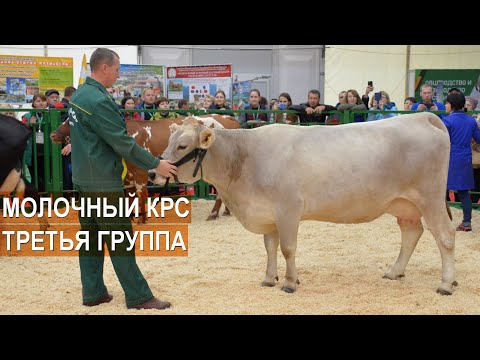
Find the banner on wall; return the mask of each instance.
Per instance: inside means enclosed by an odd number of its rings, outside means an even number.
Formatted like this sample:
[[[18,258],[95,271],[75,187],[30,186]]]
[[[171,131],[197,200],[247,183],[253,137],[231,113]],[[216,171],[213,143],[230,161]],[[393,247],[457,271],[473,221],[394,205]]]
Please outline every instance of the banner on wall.
[[[202,102],[206,95],[213,95],[219,90],[224,90],[226,97],[228,103],[231,99],[232,79],[232,64],[227,64],[223,65],[209,65],[166,67],[167,76],[166,83],[167,97],[171,100],[176,100],[185,99],[192,103],[197,102]]]
[[[421,70],[415,70],[415,98],[420,101],[420,90],[422,85],[427,84],[432,86],[434,95],[432,100],[444,103],[450,89],[457,88],[467,96],[473,96],[479,99],[480,95],[479,89],[480,87],[480,69],[438,69],[428,70],[423,69]]]
[[[164,96],[164,65],[148,65],[126,64],[121,64],[120,69],[120,76],[113,86],[114,92],[113,98],[120,100],[125,96],[136,96],[141,97],[144,90],[147,89],[153,89],[157,98]],[[88,64],[87,70],[82,68],[79,81],[83,77],[90,76],[91,72]]]
[[[45,57],[23,56],[0,55],[0,103],[21,104],[31,103],[35,94],[40,93],[44,93],[49,89],[57,89],[62,97],[65,87],[73,85],[73,59],[68,57]]]
[[[248,103],[249,99],[249,95],[252,88],[252,81],[244,81],[238,82],[233,83],[232,88],[233,97],[232,104],[232,110],[242,110]]]

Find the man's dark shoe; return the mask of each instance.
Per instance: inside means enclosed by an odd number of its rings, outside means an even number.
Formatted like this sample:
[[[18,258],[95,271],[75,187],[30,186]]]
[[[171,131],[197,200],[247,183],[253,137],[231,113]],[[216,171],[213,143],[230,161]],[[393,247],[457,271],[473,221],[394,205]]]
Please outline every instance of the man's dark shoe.
[[[88,306],[90,307],[99,305],[103,303],[107,303],[111,301],[113,298],[113,296],[107,293],[108,294],[104,297],[100,299],[95,301],[85,302],[83,304],[84,306]]]
[[[172,304],[169,302],[162,301],[154,297],[146,302],[143,303],[138,305],[127,307],[130,309],[156,309],[161,310],[169,308]]]

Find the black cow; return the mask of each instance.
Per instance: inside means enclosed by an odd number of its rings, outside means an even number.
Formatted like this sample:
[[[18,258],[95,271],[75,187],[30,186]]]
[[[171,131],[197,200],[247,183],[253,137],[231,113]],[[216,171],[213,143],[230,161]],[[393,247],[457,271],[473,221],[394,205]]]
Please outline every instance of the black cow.
[[[0,195],[9,196],[15,190],[17,196],[21,198],[26,197],[30,197],[36,201],[37,205],[40,205],[40,197],[34,185],[28,182],[22,172],[22,159],[30,136],[32,132],[31,128],[14,118],[0,113]],[[39,219],[41,230],[45,231],[48,223],[45,217]]]

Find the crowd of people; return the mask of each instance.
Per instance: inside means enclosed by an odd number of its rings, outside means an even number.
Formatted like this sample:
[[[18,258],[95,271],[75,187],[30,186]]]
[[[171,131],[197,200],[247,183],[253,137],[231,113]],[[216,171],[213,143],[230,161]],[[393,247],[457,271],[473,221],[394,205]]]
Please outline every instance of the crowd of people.
[[[298,124],[302,123],[323,124],[339,124],[344,111],[354,111],[353,122],[375,121],[392,118],[398,115],[400,110],[387,92],[382,90],[370,96],[374,89],[370,83],[362,96],[354,89],[339,92],[337,105],[322,104],[320,91],[313,89],[307,93],[307,101],[297,105],[293,104],[289,93],[284,92],[268,103],[258,89],[252,89],[249,94],[248,103],[241,112],[234,113],[228,103],[224,90],[219,90],[213,95],[206,95],[202,102],[190,104],[185,100],[180,100],[172,110],[172,102],[166,97],[157,97],[153,89],[145,88],[140,99],[127,94],[117,105],[119,109],[131,110],[120,114],[124,120],[161,120],[189,115],[189,110],[235,116],[243,128],[250,128],[269,123]],[[459,89],[454,88],[450,89],[445,104],[433,100],[434,91],[431,85],[425,84],[421,86],[419,101],[414,97],[407,97],[404,101],[403,111],[437,111],[439,116],[450,128],[453,149],[462,148],[463,156],[457,155],[453,156],[451,164],[459,164],[462,157],[465,167],[464,171],[469,173],[473,171],[472,178],[462,172],[461,177],[468,180],[463,182],[455,180],[450,180],[448,190],[455,190],[455,201],[461,203],[465,213],[464,220],[458,230],[471,231],[471,201],[477,203],[480,199],[480,194],[469,194],[469,190],[480,191],[480,139],[473,130],[480,128],[480,119],[478,115],[466,115],[464,111],[473,111],[478,106],[478,100],[470,96],[464,96]],[[32,126],[36,129],[28,144],[24,159],[33,183],[37,185],[40,192],[45,191],[44,162],[44,111],[53,108],[68,108],[70,100],[77,89],[71,86],[64,89],[64,97],[60,101],[60,92],[53,88],[42,94],[35,94],[32,101],[33,110],[23,115],[21,121]],[[73,190],[71,156],[71,145],[68,140],[62,147],[63,163],[63,180],[64,190],[69,191]],[[463,137],[459,140],[457,128],[466,122],[467,117],[470,125],[475,123],[476,127],[463,132]],[[105,89],[115,103],[114,91],[111,87]],[[8,104],[1,104],[1,108],[13,108]],[[66,119],[68,113],[62,112],[62,121]],[[459,170],[452,168],[451,175]],[[294,110],[288,112],[282,113],[281,110]],[[36,155],[36,169],[33,159]],[[17,117],[14,112],[8,114]],[[460,116],[461,120],[453,121]]]

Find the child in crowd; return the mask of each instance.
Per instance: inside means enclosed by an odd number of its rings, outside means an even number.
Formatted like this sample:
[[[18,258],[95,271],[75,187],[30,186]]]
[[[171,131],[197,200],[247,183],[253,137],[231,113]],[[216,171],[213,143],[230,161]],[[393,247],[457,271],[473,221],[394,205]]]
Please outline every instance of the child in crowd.
[[[181,117],[178,113],[174,112],[156,112],[154,118],[154,120],[160,120],[170,118],[176,118]],[[160,97],[162,98],[159,98],[156,104],[157,108],[160,110],[169,110],[170,108],[170,104],[168,99],[164,97]]]

